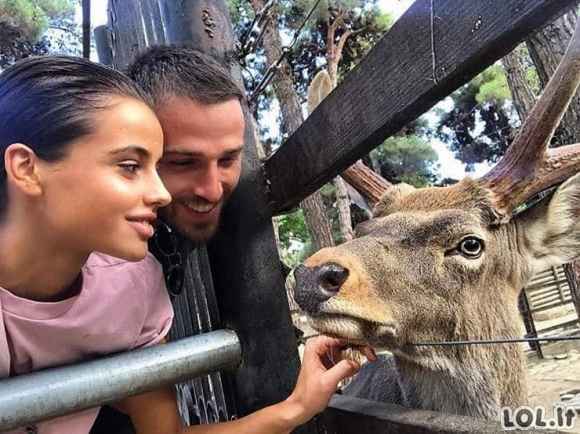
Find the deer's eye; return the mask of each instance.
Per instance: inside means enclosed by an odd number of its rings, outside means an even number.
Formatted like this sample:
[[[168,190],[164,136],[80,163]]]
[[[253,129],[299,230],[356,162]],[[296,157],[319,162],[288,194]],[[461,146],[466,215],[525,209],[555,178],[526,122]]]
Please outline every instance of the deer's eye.
[[[461,241],[457,248],[458,252],[467,258],[474,259],[479,258],[483,251],[483,242],[475,237],[467,237]]]

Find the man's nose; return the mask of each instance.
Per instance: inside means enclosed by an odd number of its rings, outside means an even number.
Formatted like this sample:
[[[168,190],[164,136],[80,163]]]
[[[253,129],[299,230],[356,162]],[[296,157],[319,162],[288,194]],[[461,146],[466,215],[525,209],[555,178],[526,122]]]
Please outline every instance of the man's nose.
[[[220,201],[223,195],[223,186],[218,165],[211,165],[197,178],[195,187],[194,188],[194,193],[198,196],[204,198],[207,202],[216,203]]]

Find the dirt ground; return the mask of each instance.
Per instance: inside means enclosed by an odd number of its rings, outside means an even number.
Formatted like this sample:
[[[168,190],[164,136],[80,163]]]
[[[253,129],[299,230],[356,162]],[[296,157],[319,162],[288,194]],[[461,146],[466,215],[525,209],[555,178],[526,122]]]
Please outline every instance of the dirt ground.
[[[570,399],[576,400],[580,391],[580,341],[572,341],[564,343],[553,343],[546,345],[542,345],[545,358],[530,357],[528,361],[529,370],[528,375],[528,380],[530,395],[530,406],[542,405],[547,409],[547,416],[551,416],[551,409],[557,404],[565,405],[571,403]],[[574,429],[566,432],[580,433],[580,420],[577,420]]]

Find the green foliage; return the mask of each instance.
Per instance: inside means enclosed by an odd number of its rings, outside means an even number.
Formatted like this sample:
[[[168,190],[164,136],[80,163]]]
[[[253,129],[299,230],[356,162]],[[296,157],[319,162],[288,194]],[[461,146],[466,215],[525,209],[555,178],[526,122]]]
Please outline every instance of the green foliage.
[[[278,217],[278,225],[280,241],[287,248],[291,248],[291,239],[293,238],[303,242],[307,241],[308,235],[308,231],[302,210],[299,209],[291,213]]]
[[[290,268],[294,268],[305,260],[313,253],[310,238],[305,243],[301,249],[294,251],[289,251],[286,249],[284,249],[280,252],[279,252],[281,260]]]
[[[51,21],[60,20],[66,17],[73,17],[77,0],[0,0],[0,69],[21,58],[34,54],[44,54],[48,51],[50,44],[46,38],[42,38],[42,34],[46,31]]]
[[[422,140],[417,135],[412,135],[408,137],[392,137],[388,139],[381,145],[371,152],[373,158],[379,162],[380,166],[381,175],[391,182],[396,183],[404,182],[418,188],[425,187],[432,183],[433,177],[432,170],[438,159],[438,153],[432,148],[430,144]]]
[[[473,170],[475,164],[485,162],[496,162],[505,151],[511,142],[513,134],[513,128],[510,121],[510,112],[507,103],[511,98],[504,69],[498,65],[493,65],[451,95],[454,107],[449,111],[439,111],[440,120],[434,133],[439,139],[448,144],[459,160],[466,164],[467,170]]]
[[[282,245],[282,249],[279,253],[283,262],[291,268],[295,267],[307,258],[311,253],[311,245],[306,224],[302,210],[299,209],[294,212],[276,217],[278,225],[279,235],[280,241]],[[301,248],[298,246],[303,243]]]
[[[322,0],[308,21],[305,20],[316,0],[279,0],[274,7],[278,17],[278,23],[269,23],[269,27],[278,27],[283,37],[283,43],[288,44],[300,27],[305,24],[298,36],[298,40],[288,58],[292,66],[294,83],[300,99],[304,102],[306,98],[307,88],[315,74],[326,62],[327,27],[333,22],[339,11],[345,12],[344,23],[335,34],[337,40],[347,31],[358,31],[349,37],[344,47],[342,60],[339,66],[339,78],[343,76],[358,63],[392,24],[392,17],[388,14],[382,13],[377,4],[379,0]],[[242,0],[228,0],[228,6],[238,41],[242,40],[247,33],[255,15],[249,2]],[[262,48],[258,47],[255,53],[246,58],[246,86],[250,91],[259,83],[269,66],[264,58]],[[269,98],[261,98],[259,108],[263,110],[270,110]]]
[[[495,65],[490,67],[475,78],[473,79],[472,83],[478,90],[475,96],[476,101],[480,104],[488,103],[489,104],[502,105],[507,101],[511,100],[511,94],[509,89],[505,72],[502,66],[498,65]]]
[[[49,18],[55,18],[55,17],[74,13],[74,4],[68,0],[0,0],[0,25],[8,25],[20,29],[22,37],[32,40],[38,40],[42,32],[46,30]]]
[[[328,28],[335,20],[339,13],[344,13],[343,23],[335,33],[335,44],[348,31],[359,32],[346,39],[338,72],[339,80],[343,77],[363,58],[379,39],[390,27],[393,21],[392,17],[379,9],[377,0],[326,0],[321,2],[302,32],[299,42],[295,48],[291,59],[294,75],[295,86],[301,98],[305,100],[306,90],[313,76],[327,60],[326,55]],[[294,32],[303,22],[314,2],[310,1],[294,1],[287,0],[279,3],[285,6],[280,16],[280,24],[287,27]]]

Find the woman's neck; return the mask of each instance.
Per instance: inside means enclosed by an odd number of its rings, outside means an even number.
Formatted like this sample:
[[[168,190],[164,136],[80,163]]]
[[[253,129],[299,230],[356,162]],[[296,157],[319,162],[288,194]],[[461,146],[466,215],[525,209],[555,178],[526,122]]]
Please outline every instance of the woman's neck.
[[[6,222],[0,226],[0,286],[19,297],[36,301],[49,302],[61,301],[74,295],[80,290],[80,271],[88,258],[89,254],[76,251],[65,242],[45,233],[35,227],[40,225],[10,224]]]

